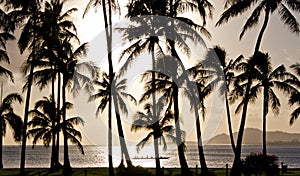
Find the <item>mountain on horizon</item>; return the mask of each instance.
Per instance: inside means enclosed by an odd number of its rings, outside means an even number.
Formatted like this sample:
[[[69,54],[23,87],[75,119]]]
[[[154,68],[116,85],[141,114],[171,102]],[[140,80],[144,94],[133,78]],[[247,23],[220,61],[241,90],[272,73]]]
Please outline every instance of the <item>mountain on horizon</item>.
[[[290,133],[279,131],[275,131],[271,132],[267,132],[267,143],[270,144],[300,144],[300,133]],[[246,128],[244,132],[243,140],[243,144],[250,145],[261,145],[262,143],[262,131],[258,129],[252,128]],[[228,135],[224,133],[222,134],[216,135],[216,136],[209,140],[207,144],[209,145],[218,144],[230,144],[230,140],[229,135]],[[239,132],[234,132],[234,138],[236,142],[236,140],[238,133]]]

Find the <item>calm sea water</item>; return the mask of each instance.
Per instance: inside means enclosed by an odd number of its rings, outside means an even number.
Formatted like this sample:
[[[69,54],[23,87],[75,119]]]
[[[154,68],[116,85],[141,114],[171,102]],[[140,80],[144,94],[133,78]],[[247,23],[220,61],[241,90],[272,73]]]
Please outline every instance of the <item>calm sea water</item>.
[[[83,156],[75,146],[70,146],[69,153],[72,167],[108,167],[107,156],[107,146],[84,146],[85,152]],[[227,162],[231,166],[234,157],[230,145],[210,145],[204,147],[206,160],[208,166],[214,168],[225,168]],[[300,168],[300,146],[278,145],[270,145],[268,148],[268,153],[277,155],[279,158],[279,163],[283,161],[287,164],[289,168]],[[45,148],[42,146],[37,146],[33,149],[30,147],[27,148],[26,167],[33,167],[40,168],[49,167],[50,162],[51,148]],[[3,162],[5,168],[18,168],[20,163],[20,146],[4,146],[3,151]],[[176,146],[169,146],[168,150],[164,152],[161,152],[161,156],[166,156],[171,157],[168,159],[163,159],[161,164],[165,167],[179,167]],[[197,146],[193,144],[189,144],[187,147],[186,156],[190,167],[194,167],[199,164]],[[154,155],[152,146],[146,147],[137,153],[134,146],[129,146],[129,152],[132,158],[137,157],[150,158]],[[140,165],[144,167],[155,167],[154,159],[133,159],[133,165]],[[262,146],[248,145],[243,147],[242,156],[245,157],[245,155],[251,152],[260,152]],[[113,147],[113,154],[114,166],[118,165],[120,161],[120,152],[119,147]],[[60,161],[63,162],[63,153],[61,150],[60,155]]]

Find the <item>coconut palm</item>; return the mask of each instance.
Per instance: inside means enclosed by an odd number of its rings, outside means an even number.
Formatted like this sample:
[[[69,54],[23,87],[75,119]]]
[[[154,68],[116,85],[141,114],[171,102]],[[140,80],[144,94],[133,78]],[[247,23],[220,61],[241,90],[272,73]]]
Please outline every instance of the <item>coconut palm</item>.
[[[108,59],[109,69],[109,79],[111,84],[113,82],[114,74],[114,73],[112,61],[112,37],[113,33],[112,26],[112,11],[120,11],[118,1],[116,0],[90,0],[85,10],[84,14],[86,14],[89,9],[93,6],[96,8],[102,5],[103,19],[104,19],[106,38]],[[112,113],[112,95],[110,95],[108,101],[108,129],[109,127],[108,134],[108,149],[109,171],[109,175],[112,176],[114,175],[113,165],[112,158],[112,125],[111,121]]]
[[[39,23],[40,25],[39,17],[40,13],[40,9],[41,9],[39,1],[22,2],[16,1],[11,1],[12,5],[16,8],[21,7],[23,13],[28,19],[24,27],[23,27],[21,35],[18,41],[18,45],[21,53],[22,55],[26,49],[29,50],[30,54],[27,60],[29,62],[31,62],[37,60],[36,54],[40,46],[39,45],[39,40],[38,38],[39,34],[37,34],[39,30],[37,30]],[[25,166],[26,144],[26,139],[28,116],[29,109],[31,96],[32,81],[32,77],[34,70],[34,65],[31,65],[28,76],[28,84],[25,85],[27,93],[26,94],[25,106],[24,115],[24,120],[23,118],[24,123],[22,131],[22,143],[21,154],[20,171],[20,175],[24,175],[25,173]]]
[[[158,72],[155,74],[158,74],[155,82],[155,87],[147,86],[145,88],[145,92],[141,98],[140,103],[146,101],[148,97],[155,92],[161,93],[163,98],[159,100],[168,106],[166,112],[170,113],[174,113],[175,131],[176,141],[179,159],[181,167],[181,173],[185,175],[190,175],[191,173],[188,167],[184,152],[184,141],[180,125],[179,114],[179,106],[178,102],[179,94],[179,89],[182,85],[185,79],[181,79],[178,75],[179,70],[179,64],[177,60],[170,56],[161,56],[157,61],[157,68]],[[146,75],[152,74],[151,72],[147,72]],[[173,111],[172,109],[173,106]]]
[[[172,136],[172,132],[174,131],[174,127],[172,125],[168,124],[174,119],[172,114],[170,114],[159,112],[157,113],[163,115],[164,117],[160,119],[159,124],[159,129],[158,129],[153,125],[156,123],[156,119],[154,119],[154,116],[150,109],[153,109],[151,104],[147,103],[144,106],[144,111],[146,112],[139,111],[138,110],[134,116],[135,120],[133,122],[131,129],[131,131],[146,130],[151,132],[137,144],[137,151],[139,152],[149,141],[153,136],[154,141],[155,140],[154,135],[155,133],[159,133],[160,135],[159,139],[162,141],[163,145],[163,149],[166,150],[167,146],[166,137],[169,138],[174,139],[174,136]],[[162,112],[163,108],[163,107],[159,108]],[[158,158],[154,158],[159,161],[159,156]],[[155,131],[158,130],[158,132]]]
[[[3,90],[3,86],[1,89],[1,95],[0,114],[0,123],[1,121],[0,130],[0,166],[1,170],[3,168],[2,153],[3,141],[3,137],[5,137],[6,131],[7,126],[9,125],[12,129],[13,135],[14,140],[18,142],[21,141],[22,136],[21,135],[21,131],[23,123],[21,118],[16,114],[15,113],[13,109],[13,103],[17,101],[20,105],[23,101],[22,98],[19,94],[15,93],[10,94],[5,97],[2,100]]]
[[[52,123],[57,119],[53,118],[56,112],[56,107],[53,102],[53,98],[51,95],[50,98],[44,96],[43,99],[36,102],[34,110],[30,110],[29,114],[33,119],[27,123],[30,129],[28,131],[28,136],[33,138],[33,148],[36,143],[41,139],[45,147],[49,147],[51,142],[53,146],[55,138],[53,138],[53,134],[56,134],[57,130],[58,132],[62,131],[63,125],[61,121],[59,124]],[[74,125],[79,125],[79,124],[83,125],[84,121],[79,117],[74,117],[66,119],[67,129],[67,136],[69,140],[77,146],[80,150],[83,155],[84,153],[83,147],[80,142],[82,137],[80,132],[74,128]],[[70,109],[74,106],[70,103],[68,101],[65,105],[66,109]],[[52,152],[55,152],[55,148],[52,148]]]
[[[214,81],[213,79],[210,84],[212,88],[215,88],[218,84],[222,85],[219,85],[220,95],[224,95],[225,99],[227,116],[228,130],[230,138],[230,140],[233,151],[235,150],[235,144],[233,136],[232,128],[231,123],[231,117],[229,104],[228,97],[228,93],[230,92],[229,88],[233,81],[234,76],[234,72],[233,70],[236,65],[240,62],[243,57],[241,54],[237,59],[234,60],[232,59],[228,61],[226,50],[219,46],[213,46],[215,47],[209,49],[206,54],[205,57],[204,61],[202,63],[204,69],[210,69],[211,75],[212,73],[215,77]]]
[[[300,64],[298,63],[294,64],[291,67],[298,76],[293,79],[289,80],[291,87],[292,85],[293,91],[292,89],[291,94],[289,99],[289,103],[291,106],[296,104],[298,107],[291,113],[290,124],[291,125],[293,124],[295,120],[299,117],[300,111],[300,90],[299,92],[300,84],[299,78],[300,74]]]
[[[166,150],[167,148],[166,138],[170,138],[173,142],[175,138],[172,134],[174,131],[174,127],[168,123],[174,119],[174,118],[172,114],[167,114],[160,112],[156,113],[164,116],[163,118],[159,118],[158,127],[157,126],[157,119],[151,110],[155,110],[154,109],[151,104],[146,103],[144,107],[145,112],[139,111],[136,112],[134,121],[131,128],[131,131],[146,130],[151,132],[137,144],[137,151],[139,152],[151,139],[153,136],[155,157],[155,162],[159,164],[156,164],[156,166],[159,166],[158,171],[156,171],[156,175],[161,174],[160,166],[160,160],[159,152],[158,147],[159,141],[163,143],[163,149]],[[163,108],[164,107],[162,107],[158,109],[162,112]]]
[[[274,90],[274,87],[278,88],[277,89],[287,93],[291,92],[290,85],[286,84],[286,80],[294,77],[291,74],[287,72],[283,64],[279,66],[273,70],[271,62],[271,59],[267,53],[261,53],[263,54],[260,58],[258,65],[260,65],[259,70],[261,75],[260,76],[260,82],[251,89],[252,92],[255,92],[257,88],[261,87],[263,90],[263,145],[263,154],[267,155],[266,142],[266,120],[269,109],[270,108],[272,109],[275,115],[279,113],[280,107],[281,106],[280,101]]]
[[[101,99],[100,103],[97,109],[96,115],[100,113],[101,112],[103,112],[109,102],[109,98],[111,94],[113,96],[112,97],[115,109],[115,114],[117,122],[117,126],[119,135],[119,140],[121,148],[121,157],[122,159],[120,165],[123,164],[123,154],[124,156],[128,167],[132,167],[132,163],[130,158],[125,139],[122,124],[121,118],[121,114],[120,109],[125,115],[129,114],[125,103],[123,99],[121,98],[124,97],[128,98],[131,100],[135,101],[134,97],[129,94],[124,92],[126,88],[126,84],[127,80],[123,79],[118,82],[114,80],[111,85],[109,81],[109,76],[105,73],[102,74],[102,79],[101,81],[95,80],[94,82],[96,86],[100,86],[96,94],[90,96],[89,101],[93,101],[99,99]]]
[[[254,85],[256,80],[259,80],[260,73],[258,68],[260,67],[259,63],[259,59],[262,59],[264,57],[264,53],[259,52],[254,55],[248,59],[237,64],[235,68],[240,73],[234,78],[234,82],[232,91],[231,96],[231,102],[234,103],[236,99],[242,97],[241,101],[237,107],[236,113],[242,111],[242,115],[239,129],[238,136],[235,149],[235,155],[234,162],[232,167],[231,174],[235,176],[241,174],[241,156],[242,142],[244,130],[246,122],[247,113],[248,107],[249,102],[254,102],[257,96],[259,89],[251,89]]]
[[[250,16],[247,20],[240,35],[240,39],[243,37],[246,31],[254,27],[258,24],[261,14],[264,13],[265,15],[262,27],[260,31],[256,42],[255,49],[254,53],[258,52],[263,38],[263,35],[267,27],[269,20],[270,15],[277,11],[280,17],[284,24],[288,26],[289,30],[299,36],[300,29],[299,28],[299,24],[297,21],[296,16],[294,16],[292,12],[299,13],[300,11],[300,4],[298,0],[259,0],[261,1],[253,0],[246,1],[242,0],[226,0],[226,4],[227,9],[223,12],[220,18],[216,24],[217,27],[227,22],[232,18],[242,14],[250,9],[250,8],[255,7]]]
[[[9,40],[13,40],[16,38],[9,32],[1,31],[0,34],[0,62],[4,62],[9,64],[10,63],[9,58],[6,51],[6,42]],[[13,76],[12,72],[5,68],[1,65],[0,66],[0,76],[4,75],[8,77],[13,81]],[[0,30],[2,30],[2,27],[0,27]]]

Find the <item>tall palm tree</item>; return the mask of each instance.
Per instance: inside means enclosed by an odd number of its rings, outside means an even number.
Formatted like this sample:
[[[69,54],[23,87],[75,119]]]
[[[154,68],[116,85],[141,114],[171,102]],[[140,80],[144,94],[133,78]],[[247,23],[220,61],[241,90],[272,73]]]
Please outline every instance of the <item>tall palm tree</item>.
[[[179,77],[178,71],[181,70],[179,64],[177,60],[170,56],[163,56],[157,60],[157,73],[155,87],[147,86],[145,88],[145,92],[142,97],[140,102],[146,101],[149,96],[155,92],[161,93],[163,98],[159,100],[165,103],[168,107],[166,111],[169,113],[174,113],[175,131],[178,154],[181,167],[181,173],[184,175],[190,175],[191,173],[188,167],[184,152],[184,146],[185,148],[182,132],[180,125],[179,114],[179,104],[178,100],[179,96],[179,87],[183,85],[184,80]],[[146,74],[151,74],[151,72],[147,72]],[[173,111],[172,109],[173,106]]]
[[[254,82],[259,79],[259,72],[258,67],[261,65],[258,65],[260,59],[264,57],[264,53],[258,52],[250,58],[237,64],[235,68],[237,71],[242,72],[236,76],[234,81],[233,88],[231,95],[231,99],[232,103],[234,103],[236,99],[242,97],[242,101],[239,103],[237,108],[236,113],[240,110],[242,110],[242,115],[239,129],[238,136],[235,149],[235,154],[234,161],[230,175],[234,176],[242,174],[241,173],[241,155],[242,143],[247,114],[248,106],[249,102],[253,102],[257,96],[258,90],[259,89],[250,89],[254,86]]]
[[[259,61],[258,65],[260,65],[259,69],[260,73],[260,82],[251,89],[253,93],[257,88],[262,87],[263,89],[263,143],[263,154],[267,155],[266,140],[266,120],[269,109],[271,107],[275,115],[279,113],[281,103],[280,105],[280,100],[277,96],[274,90],[274,86],[275,87],[280,90],[287,93],[291,92],[290,87],[287,83],[286,85],[286,80],[292,78],[292,74],[291,76],[286,70],[283,64],[279,66],[273,70],[272,68],[271,59],[267,53],[263,53],[263,54]]]
[[[229,103],[228,98],[228,94],[230,91],[230,87],[233,81],[234,75],[234,67],[240,62],[243,57],[241,54],[238,58],[234,59],[236,60],[231,59],[228,61],[226,50],[219,46],[214,46],[213,48],[209,49],[205,56],[205,58],[202,64],[205,70],[206,69],[210,69],[210,70],[215,77],[216,78],[212,81],[210,85],[214,88],[220,83],[220,95],[224,95],[225,99],[227,116],[228,132],[229,132],[230,140],[233,151],[235,150],[235,143],[234,141],[232,128],[231,121],[231,116]]]
[[[292,87],[292,89],[291,94],[289,99],[289,103],[291,106],[295,104],[298,106],[291,114],[290,123],[291,126],[298,117],[299,117],[300,111],[300,90],[299,92],[300,86],[300,78],[299,80],[300,74],[300,64],[298,63],[294,64],[291,67],[298,76],[293,79],[289,80],[290,84]]]
[[[163,29],[159,26],[155,25],[156,16],[163,15],[166,13],[167,1],[163,0],[157,1],[134,0],[130,2],[127,6],[128,10],[127,17],[137,25],[124,29],[123,28],[124,35],[124,39],[130,42],[134,41],[133,44],[123,51],[120,57],[120,59],[124,58],[125,54],[129,54],[125,62],[120,71],[120,74],[124,74],[124,73],[128,68],[133,61],[138,58],[139,55],[144,52],[148,52],[151,54],[152,66],[152,70],[156,70],[155,63],[155,57],[156,53],[164,53],[159,40],[159,32]],[[153,124],[156,130],[154,130],[154,144],[156,163],[156,175],[161,175],[161,169],[159,157],[158,144],[158,139],[162,136],[159,132],[159,117],[157,111],[156,95],[153,92],[152,96],[152,100]],[[155,85],[155,74],[153,71],[151,76],[152,82],[152,87],[156,86]],[[134,18],[137,17],[142,17],[142,21],[140,18]]]
[[[216,24],[217,27],[227,22],[232,18],[242,14],[251,8],[255,7],[250,16],[247,20],[240,35],[240,39],[243,37],[246,31],[254,27],[258,24],[261,13],[264,13],[265,15],[262,27],[259,33],[256,43],[254,53],[258,52],[263,38],[263,35],[267,27],[269,20],[270,15],[277,11],[281,19],[289,28],[289,30],[297,35],[300,33],[299,24],[296,18],[293,14],[292,11],[296,13],[300,13],[300,4],[298,0],[273,0],[275,1],[267,0],[250,0],[246,1],[242,0],[226,0],[226,4],[227,9],[223,12],[220,18]]]
[[[112,37],[113,33],[112,26],[112,10],[119,11],[120,11],[118,1],[116,0],[90,0],[85,10],[84,14],[86,14],[89,9],[93,6],[96,8],[97,7],[101,5],[102,5],[103,19],[104,19],[106,38],[108,59],[109,69],[109,79],[111,84],[113,82],[114,74],[112,59]],[[112,117],[112,95],[109,95],[108,104],[108,129],[109,127],[108,134],[108,149],[109,171],[109,175],[112,176],[114,175],[113,165],[112,158],[112,125],[111,121]]]
[[[21,7],[23,12],[30,12],[25,16],[28,16],[28,19],[24,27],[23,27],[21,35],[19,39],[18,44],[21,54],[27,49],[31,52],[27,60],[29,62],[39,60],[36,56],[39,47],[38,36],[38,32],[37,27],[40,23],[39,19],[40,11],[40,3],[37,1],[30,1],[32,2],[24,3],[19,5],[17,1],[14,6],[17,7]],[[27,139],[26,135],[27,131],[28,115],[30,103],[31,95],[32,80],[32,76],[34,71],[34,65],[32,65],[29,70],[28,79],[28,84],[24,86],[26,86],[26,92],[27,90],[26,97],[24,115],[24,120],[23,118],[24,123],[22,131],[22,143],[21,154],[20,171],[20,175],[24,175],[25,173],[25,166],[26,144],[26,139]]]
[[[210,79],[210,75],[208,75],[206,71],[203,69],[201,64],[193,67],[189,69],[190,72],[193,78],[193,80],[192,81],[187,83],[187,89],[185,93],[189,99],[191,108],[191,110],[194,110],[196,122],[196,130],[198,145],[198,149],[199,159],[201,167],[201,174],[205,175],[209,174],[205,159],[202,140],[201,128],[199,110],[201,110],[203,121],[205,118],[206,110],[205,103],[205,99],[211,94],[212,90],[212,89],[209,83]]]
[[[121,80],[118,82],[113,81],[111,85],[109,81],[109,76],[105,73],[102,74],[102,79],[101,81],[95,80],[94,82],[96,86],[100,86],[96,94],[90,96],[89,101],[93,101],[99,99],[101,99],[99,106],[98,106],[96,114],[103,112],[109,102],[109,98],[111,94],[113,96],[112,97],[115,109],[115,114],[117,122],[117,126],[119,135],[119,140],[121,148],[121,163],[119,164],[123,164],[123,154],[124,156],[128,167],[132,167],[132,163],[130,157],[127,147],[125,139],[122,125],[120,109],[126,116],[128,113],[128,109],[127,111],[126,105],[123,99],[121,98],[124,97],[128,98],[131,100],[135,101],[134,97],[129,94],[124,92],[126,88],[126,84],[127,80],[125,79]]]
[[[33,138],[33,147],[41,139],[45,147],[49,147],[51,142],[54,144],[55,138],[53,138],[53,134],[56,134],[57,130],[58,132],[62,131],[63,125],[61,121],[59,124],[54,124],[55,119],[53,117],[56,112],[56,107],[53,102],[54,100],[52,96],[49,97],[43,97],[43,99],[36,102],[34,110],[30,110],[29,114],[32,118],[32,120],[28,122],[28,126],[32,128],[28,131],[28,136]],[[67,125],[67,136],[69,140],[77,146],[80,150],[83,155],[84,153],[83,147],[80,142],[82,137],[80,132],[74,128],[74,125],[85,124],[81,117],[73,117],[66,120]],[[65,103],[66,109],[71,109],[73,106],[70,102]],[[55,148],[52,148],[52,152],[55,152]],[[55,131],[55,133],[52,132]]]
[[[21,136],[21,131],[23,123],[21,118],[16,114],[15,113],[13,109],[13,102],[17,102],[21,104],[23,102],[22,98],[19,94],[15,93],[10,94],[5,97],[2,100],[3,92],[2,88],[1,86],[1,91],[0,118],[1,125],[0,126],[0,167],[2,170],[3,166],[2,154],[3,140],[4,135],[5,137],[6,132],[6,128],[9,124],[13,132],[13,137],[17,142],[21,141],[22,137]]]

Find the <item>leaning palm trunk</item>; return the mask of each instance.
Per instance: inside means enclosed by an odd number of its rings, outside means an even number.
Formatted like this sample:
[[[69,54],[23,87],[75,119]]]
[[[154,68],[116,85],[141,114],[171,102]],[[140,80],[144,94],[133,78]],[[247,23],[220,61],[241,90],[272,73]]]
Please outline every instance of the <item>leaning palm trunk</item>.
[[[174,110],[175,122],[176,140],[177,147],[179,159],[180,164],[181,168],[181,175],[191,175],[191,173],[188,167],[188,165],[185,157],[184,150],[184,143],[183,143],[181,138],[182,138],[181,130],[180,125],[179,114],[178,97],[178,88],[176,84],[174,82],[172,86],[173,88],[173,92]]]
[[[252,84],[252,82],[251,73],[249,77],[248,76],[248,81],[246,89],[244,101],[243,106],[242,116],[240,124],[240,126],[238,134],[237,142],[235,150],[235,156],[234,161],[230,175],[233,176],[240,176],[241,174],[241,154],[242,142],[244,130],[245,125],[246,121],[247,111],[248,106],[250,89]]]
[[[64,139],[63,137],[64,147],[64,157],[63,174],[66,175],[71,175],[72,169],[70,163],[68,149],[68,140],[67,136],[66,115],[66,85],[67,83],[65,75],[63,75],[63,79],[62,94],[62,102],[63,106],[62,111],[63,124],[62,124],[63,129],[63,133]]]
[[[106,38],[107,46],[108,59],[109,69],[109,75],[110,85],[113,81],[113,72],[112,55],[111,50],[112,46],[112,32],[111,9],[111,4],[110,0],[108,0],[109,4],[108,6],[109,10],[109,13],[107,17],[106,2],[105,0],[102,0],[103,15],[104,19],[105,27]],[[112,96],[110,93],[109,97],[108,108],[108,150],[109,172],[109,176],[113,176],[114,174],[112,156]]]
[[[204,175],[208,173],[208,170],[205,159],[203,147],[202,138],[201,130],[200,119],[197,106],[196,105],[195,103],[194,107],[196,122],[197,142],[198,140],[198,151],[199,157],[201,168],[201,173],[204,174]]]
[[[270,12],[270,8],[268,6],[265,10],[265,16],[264,20],[263,25],[258,36],[257,42],[255,48],[254,54],[258,52],[260,47],[261,42],[263,37],[263,35],[266,29],[269,19]]]
[[[226,90],[225,94],[226,110],[227,114],[227,118],[228,128],[230,137],[231,145],[234,153],[235,151],[235,144],[233,134],[231,122],[230,108],[227,96],[227,92]]]
[[[24,122],[22,130],[22,138],[21,155],[20,171],[20,175],[25,175],[25,162],[26,148],[27,130],[28,117],[29,111],[30,100],[31,94],[32,81],[33,79],[34,67],[32,64],[30,67],[30,71],[28,79],[27,91],[26,98],[25,107],[24,118]],[[34,53],[34,49],[33,47],[33,51]],[[32,45],[35,46],[35,45],[36,44]]]
[[[119,135],[119,141],[121,146],[121,150],[122,158],[123,158],[123,154],[125,156],[126,164],[127,162],[127,167],[132,167],[132,163],[130,158],[126,143],[123,131],[122,124],[120,116],[119,107],[118,103],[117,98],[116,96],[112,96],[114,101],[115,111],[116,118],[117,122],[117,126]],[[122,159],[121,162],[124,162],[122,161],[123,159]]]

